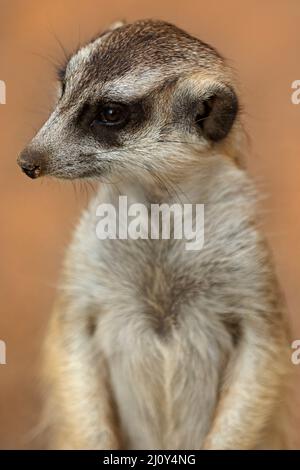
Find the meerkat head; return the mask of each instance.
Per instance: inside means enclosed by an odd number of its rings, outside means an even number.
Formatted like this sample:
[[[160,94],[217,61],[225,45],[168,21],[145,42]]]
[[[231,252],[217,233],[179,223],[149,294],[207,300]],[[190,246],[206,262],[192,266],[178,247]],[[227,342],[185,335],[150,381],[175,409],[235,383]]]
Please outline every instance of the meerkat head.
[[[148,20],[129,24],[115,25],[75,53],[63,69],[59,71],[60,93],[55,109],[48,120],[19,157],[19,164],[24,172],[33,179],[44,174],[66,179],[99,177],[114,173],[135,175],[143,171],[166,173],[176,170],[180,172],[215,153],[231,153],[235,159],[234,143],[239,132],[238,115],[238,102],[230,70],[215,49],[174,26],[164,22]]]

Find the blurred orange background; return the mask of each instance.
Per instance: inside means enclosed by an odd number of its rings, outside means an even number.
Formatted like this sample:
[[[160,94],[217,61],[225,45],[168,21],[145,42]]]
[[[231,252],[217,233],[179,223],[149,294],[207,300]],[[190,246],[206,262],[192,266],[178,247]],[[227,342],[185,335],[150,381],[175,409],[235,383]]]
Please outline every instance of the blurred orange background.
[[[53,85],[55,73],[52,63],[62,61],[63,55],[59,41],[69,52],[99,32],[111,22],[120,19],[158,18],[172,22],[216,47],[230,62],[239,74],[243,95],[244,119],[252,141],[248,167],[265,197],[261,205],[263,224],[273,250],[281,282],[287,299],[293,339],[300,338],[300,220],[299,216],[300,190],[299,180],[300,170],[299,142],[300,106],[291,103],[292,82],[300,77],[300,4],[299,0],[208,0],[145,0],[106,1],[102,0],[0,0],[0,79],[5,81],[7,89],[7,103],[0,106],[0,181],[1,230],[0,235],[0,338],[7,343],[7,365],[0,365],[0,448],[34,448],[40,445],[36,435],[40,404],[38,380],[39,354],[41,343],[53,301],[63,253],[81,209],[86,202],[86,195],[75,191],[71,184],[44,180],[32,181],[22,174],[16,164],[16,156],[46,118],[53,102]],[[300,449],[300,409],[296,386],[291,400],[293,415],[290,432],[294,448]],[[300,388],[300,366],[294,366]]]

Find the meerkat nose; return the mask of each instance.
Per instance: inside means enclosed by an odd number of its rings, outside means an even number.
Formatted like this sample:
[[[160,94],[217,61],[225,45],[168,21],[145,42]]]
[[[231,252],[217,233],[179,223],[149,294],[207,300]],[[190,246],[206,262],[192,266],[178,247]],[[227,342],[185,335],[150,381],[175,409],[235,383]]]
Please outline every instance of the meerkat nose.
[[[41,175],[42,171],[42,162],[44,157],[42,153],[32,150],[26,149],[21,152],[18,158],[18,164],[24,173],[28,176],[33,179],[37,178]]]

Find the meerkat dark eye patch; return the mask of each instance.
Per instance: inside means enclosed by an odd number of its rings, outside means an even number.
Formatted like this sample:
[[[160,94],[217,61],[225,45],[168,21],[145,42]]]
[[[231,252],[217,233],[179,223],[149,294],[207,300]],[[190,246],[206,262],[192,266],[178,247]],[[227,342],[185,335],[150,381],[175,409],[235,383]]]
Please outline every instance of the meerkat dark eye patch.
[[[89,132],[102,144],[108,147],[120,146],[128,144],[128,139],[133,137],[134,133],[144,125],[149,116],[150,108],[146,101],[142,100],[131,102],[111,102],[104,99],[95,103],[85,103],[82,108],[77,117],[77,123],[85,132]]]
[[[90,121],[90,128],[95,138],[108,147],[117,147],[121,145],[122,141],[120,137],[120,131],[125,128],[130,120],[130,110],[127,105],[116,103],[104,103],[94,107],[93,115]]]
[[[233,124],[238,111],[238,100],[233,90],[228,87],[223,87],[218,89],[208,98],[203,100],[198,104],[198,108],[196,112],[195,121],[197,128],[201,130],[201,134],[208,139],[215,142],[219,141],[226,137],[230,130]]]

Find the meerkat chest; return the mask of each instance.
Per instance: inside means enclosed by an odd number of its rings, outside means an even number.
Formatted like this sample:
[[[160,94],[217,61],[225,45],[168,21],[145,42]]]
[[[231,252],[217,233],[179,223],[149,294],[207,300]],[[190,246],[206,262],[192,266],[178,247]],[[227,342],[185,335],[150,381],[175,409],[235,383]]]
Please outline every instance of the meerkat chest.
[[[94,305],[94,310],[98,312],[96,333],[94,343],[107,359],[111,379],[112,389],[120,419],[120,425],[128,448],[199,448],[210,426],[226,365],[234,351],[233,334],[226,325],[228,317],[236,321],[244,290],[249,295],[249,280],[251,273],[256,271],[255,245],[256,237],[253,231],[244,231],[239,221],[241,217],[234,204],[228,211],[215,205],[207,206],[206,232],[204,247],[198,251],[187,251],[182,240],[98,240],[95,236],[96,218],[92,217],[80,226],[73,249],[72,289],[77,292],[81,302]]]
[[[222,372],[233,350],[229,335],[221,337],[208,322],[199,320],[196,313],[187,308],[185,313],[189,320],[178,322],[164,332],[155,331],[142,311],[131,312],[125,306],[123,311],[111,312],[104,315],[98,326],[98,343],[108,362],[113,394],[117,408],[123,437],[128,448],[139,449],[196,449],[200,447],[210,427],[213,416],[222,379]]]
[[[102,283],[102,296],[105,312],[99,319],[97,333],[97,343],[108,360],[113,392],[117,404],[123,435],[129,448],[182,448],[199,448],[210,426],[215,408],[224,369],[233,351],[232,339],[229,333],[223,326],[214,310],[209,307],[210,295],[204,295],[207,287],[202,279],[189,268],[181,268],[175,263],[160,259],[159,254],[152,249],[152,254],[157,256],[155,264],[145,245],[139,255],[132,260],[136,268],[127,271],[127,277],[121,269],[120,278],[108,284],[108,271]],[[111,285],[118,286],[114,291]]]

